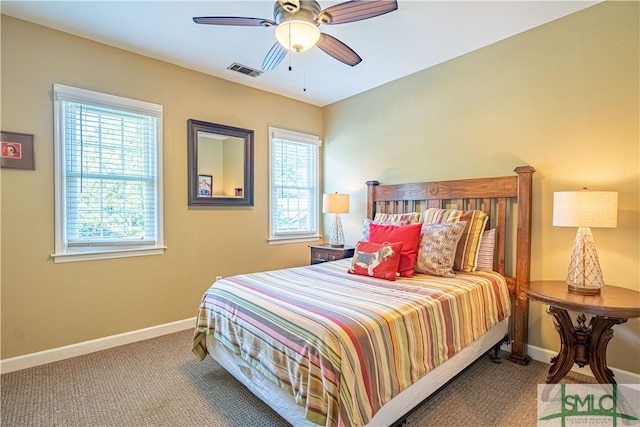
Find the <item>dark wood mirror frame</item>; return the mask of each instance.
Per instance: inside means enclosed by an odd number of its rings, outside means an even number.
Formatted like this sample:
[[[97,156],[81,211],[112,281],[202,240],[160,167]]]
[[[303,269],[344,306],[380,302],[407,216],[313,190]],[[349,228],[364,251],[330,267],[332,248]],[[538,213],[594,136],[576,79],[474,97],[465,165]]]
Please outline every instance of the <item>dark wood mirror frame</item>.
[[[188,119],[188,206],[209,206],[213,207],[236,206],[254,206],[254,131],[246,129],[217,124],[193,119]],[[244,141],[244,157],[243,168],[244,184],[241,190],[242,196],[200,196],[198,190],[199,173],[198,168],[198,132],[204,132],[224,136],[240,138]]]

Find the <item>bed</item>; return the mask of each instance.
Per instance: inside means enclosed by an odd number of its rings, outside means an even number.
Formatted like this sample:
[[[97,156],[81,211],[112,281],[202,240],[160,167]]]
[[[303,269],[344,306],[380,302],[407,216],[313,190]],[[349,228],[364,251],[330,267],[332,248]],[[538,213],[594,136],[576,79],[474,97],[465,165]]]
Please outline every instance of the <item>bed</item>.
[[[501,343],[507,335],[511,341],[510,361],[527,365],[526,342],[528,302],[520,288],[529,281],[531,224],[532,167],[521,166],[510,176],[389,185],[367,182],[367,223],[372,235],[358,244],[354,258],[302,267],[234,276],[218,281],[202,296],[192,350],[201,360],[209,355],[294,426],[397,425],[418,405],[481,356]],[[425,230],[463,234],[450,256],[458,263],[455,274],[430,270],[384,278],[355,273],[367,245],[374,243],[393,254],[387,233],[406,232],[417,228],[421,229],[419,261],[434,260],[422,254]],[[467,269],[469,247],[477,250],[481,240],[472,238],[468,227],[482,217],[481,232],[492,232],[495,240],[491,251],[490,268],[476,268],[477,251]],[[400,246],[393,242],[396,255],[384,259],[406,261],[405,251],[400,258]],[[416,222],[404,219],[422,211],[425,215]],[[459,219],[448,216],[450,212],[465,212]],[[400,223],[390,224],[389,218],[403,218]],[[391,270],[404,271],[396,263]],[[437,244],[441,239],[430,238]]]

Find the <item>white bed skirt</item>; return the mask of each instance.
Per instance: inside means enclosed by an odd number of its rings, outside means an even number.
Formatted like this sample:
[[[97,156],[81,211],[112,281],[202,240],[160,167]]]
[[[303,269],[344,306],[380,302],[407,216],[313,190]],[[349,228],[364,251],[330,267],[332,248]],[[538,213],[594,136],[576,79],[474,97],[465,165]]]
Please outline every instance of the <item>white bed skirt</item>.
[[[391,425],[402,417],[477,359],[489,350],[504,337],[508,330],[508,317],[492,328],[484,335],[447,361],[430,372],[390,401],[381,408],[368,425],[378,427]],[[296,404],[293,398],[283,390],[275,385],[240,358],[220,344],[208,334],[206,344],[209,354],[222,366],[252,392],[291,424],[296,427],[318,427],[305,418],[304,408]]]

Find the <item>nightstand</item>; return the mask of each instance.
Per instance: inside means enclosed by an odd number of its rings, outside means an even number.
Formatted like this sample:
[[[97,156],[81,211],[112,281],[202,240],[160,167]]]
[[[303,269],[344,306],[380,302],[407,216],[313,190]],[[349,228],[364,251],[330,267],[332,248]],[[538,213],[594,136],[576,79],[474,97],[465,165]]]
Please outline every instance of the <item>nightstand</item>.
[[[558,383],[570,370],[575,363],[582,367],[589,365],[597,381],[604,384],[616,384],[613,373],[606,365],[606,351],[609,340],[613,338],[612,326],[627,322],[627,318],[640,317],[640,293],[634,290],[607,285],[603,286],[599,295],[586,295],[568,292],[566,283],[561,281],[533,281],[522,290],[528,298],[548,305],[548,313],[554,318],[554,325],[559,335],[561,346],[559,354],[553,358],[546,383]],[[581,312],[577,319],[578,325],[574,325],[568,310]],[[587,326],[585,313],[592,316]]]
[[[322,244],[320,245],[310,245],[311,251],[311,264],[317,264],[329,261],[334,261],[342,259],[347,258],[353,257],[354,253],[355,247],[349,246],[345,246],[340,248],[332,247],[328,244]]]

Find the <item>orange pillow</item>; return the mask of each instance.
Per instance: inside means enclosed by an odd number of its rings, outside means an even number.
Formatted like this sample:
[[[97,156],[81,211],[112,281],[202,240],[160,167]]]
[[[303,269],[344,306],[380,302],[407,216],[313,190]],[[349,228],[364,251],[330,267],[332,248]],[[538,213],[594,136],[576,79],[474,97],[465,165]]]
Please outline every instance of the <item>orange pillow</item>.
[[[405,277],[413,277],[418,253],[418,249],[422,224],[418,223],[403,225],[381,224],[372,223],[370,226],[369,241],[375,243],[381,243],[390,242],[392,243],[401,242],[402,246],[398,271],[399,275]]]
[[[352,260],[351,266],[348,271],[350,273],[373,277],[388,280],[395,281],[400,260],[400,256],[402,243],[376,243],[359,241],[356,246]]]

